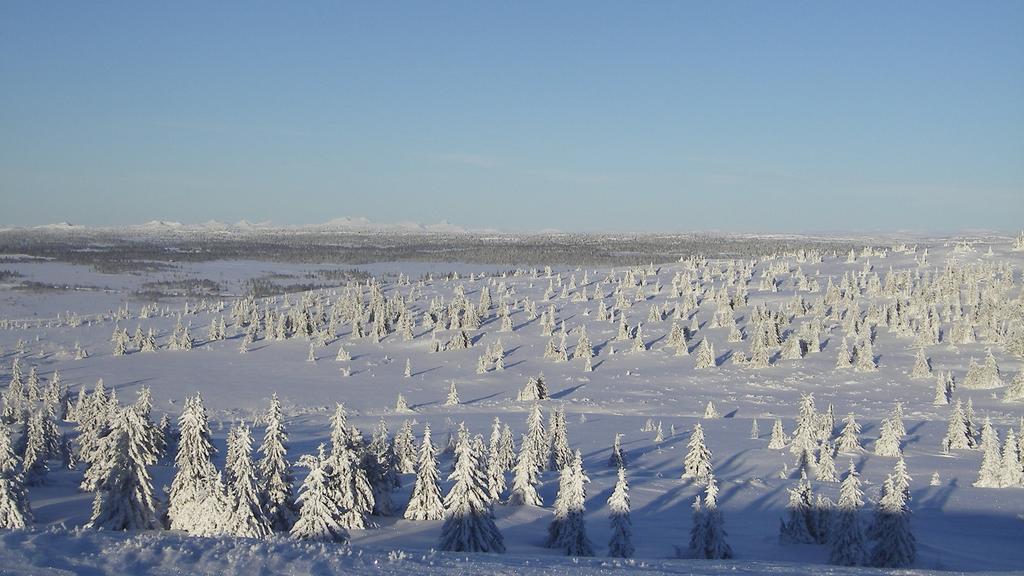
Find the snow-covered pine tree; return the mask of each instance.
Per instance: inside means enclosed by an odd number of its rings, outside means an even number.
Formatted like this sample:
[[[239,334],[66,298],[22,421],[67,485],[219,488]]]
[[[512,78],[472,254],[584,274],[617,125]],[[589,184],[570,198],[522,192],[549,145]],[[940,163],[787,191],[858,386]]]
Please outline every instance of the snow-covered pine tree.
[[[572,462],[572,451],[569,446],[564,408],[559,407],[552,411],[549,416],[549,424],[548,433],[549,437],[548,448],[549,458],[547,464],[548,470],[562,470]]]
[[[444,406],[454,406],[460,403],[458,392],[456,386],[455,380],[451,380],[446,400]]]
[[[424,427],[423,440],[421,441],[417,475],[410,500],[403,517],[408,520],[438,520],[444,517],[444,509],[439,482],[439,475],[435,448],[432,443],[429,423]]]
[[[329,476],[332,484],[329,489],[333,499],[341,510],[341,516],[338,521],[344,529],[364,529],[374,525],[368,519],[374,507],[374,494],[366,472],[360,464],[362,447],[358,431],[347,427],[344,407],[339,403],[331,420],[331,452],[327,462],[331,472]]]
[[[817,415],[812,394],[802,394],[795,428],[790,445],[790,453],[800,456],[813,453],[818,436]]]
[[[860,372],[872,372],[877,371],[877,365],[875,362],[872,344],[870,336],[866,336],[861,342],[856,351],[856,359],[854,367],[855,371]]]
[[[835,367],[837,369],[847,369],[852,367],[851,355],[846,337],[844,336],[841,341],[839,346],[837,348],[837,357]]]
[[[1020,370],[1016,375],[1004,393],[1003,398],[1003,402],[1024,402],[1024,370]]]
[[[897,426],[892,418],[887,418],[882,421],[881,426],[880,438],[875,443],[874,453],[879,456],[888,457],[899,457],[902,453],[900,445],[902,440],[898,435]]]
[[[367,478],[373,491],[374,503],[372,514],[379,516],[391,516],[394,512],[394,507],[391,495],[392,491],[400,485],[395,464],[395,457],[390,440],[389,431],[385,421],[382,417],[373,436],[372,440],[363,454],[363,468],[366,472]]]
[[[583,471],[581,454],[577,449],[571,464],[561,470],[559,489],[555,504],[554,517],[549,527],[546,546],[550,548],[565,547],[567,555],[576,557],[593,555],[593,547],[586,534],[584,511],[586,493],[584,484],[590,481]]]
[[[454,484],[444,500],[445,518],[439,544],[440,550],[459,552],[505,552],[503,538],[493,519],[491,506],[487,494],[486,480],[479,464],[479,456],[474,449],[474,443],[464,425],[461,425],[456,450],[456,465],[449,478]]]
[[[411,420],[406,420],[395,436],[392,444],[392,448],[395,459],[395,466],[397,474],[408,474],[415,473],[417,461],[417,453],[415,443],[415,437],[413,431],[413,424]]]
[[[776,418],[773,425],[771,436],[768,446],[769,449],[781,449],[785,447],[789,440],[787,434],[785,433],[781,419]]]
[[[688,452],[684,459],[684,469],[681,479],[693,479],[699,486],[706,483],[712,471],[711,460],[712,456],[711,451],[706,447],[704,432],[699,421],[694,426],[688,445]]]
[[[1024,484],[1024,463],[1021,458],[1019,451],[1019,443],[1012,427],[1007,433],[1002,452],[1001,459],[1000,487],[1016,487]]]
[[[271,534],[271,523],[266,513],[258,484],[255,464],[252,457],[252,437],[248,426],[243,424],[235,427],[228,439],[234,444],[228,451],[230,459],[225,466],[228,473],[229,517],[225,529],[226,533],[236,536],[250,538],[265,538]]]
[[[923,348],[918,348],[915,358],[915,363],[911,372],[911,379],[922,379],[932,377],[932,370],[930,360],[925,356]]]
[[[905,491],[893,488],[884,491],[875,510],[871,533],[874,543],[870,553],[869,562],[871,566],[889,568],[903,568],[911,566],[916,560],[916,541],[910,529],[910,511],[906,504],[906,496]],[[891,487],[893,481],[891,476],[888,481]]]
[[[171,529],[185,531],[199,535],[215,534],[227,519],[219,516],[223,502],[217,502],[221,494],[218,475],[212,459],[216,451],[212,443],[208,419],[201,395],[198,393],[186,400],[178,425],[180,432],[177,455],[175,461],[177,471],[171,485],[168,510]]]
[[[966,416],[961,402],[958,400],[950,414],[950,418],[946,434],[942,442],[941,447],[944,453],[949,453],[950,450],[961,449],[969,449],[975,447],[975,442],[973,437],[970,433],[967,423]]]
[[[716,366],[716,362],[714,348],[706,338],[703,338],[698,348],[694,363],[694,368],[699,369],[713,368]]]
[[[333,542],[346,542],[350,536],[342,523],[343,511],[336,498],[334,487],[338,481],[333,477],[333,469],[324,454],[324,445],[320,444],[317,456],[303,455],[299,460],[299,465],[306,467],[310,470],[303,483],[296,501],[300,507],[297,519],[290,530],[290,536],[299,539]]]
[[[819,455],[815,472],[815,478],[820,482],[838,482],[837,474],[833,457],[831,444],[825,440],[819,447]]]
[[[157,502],[153,492],[153,483],[147,467],[156,463],[157,458],[152,431],[138,411],[129,406],[120,410],[109,433],[103,440],[103,452],[106,457],[102,463],[97,463],[96,469],[104,472],[98,482],[91,515],[88,527],[110,530],[150,530],[162,527],[157,512]]]
[[[259,476],[262,502],[273,531],[285,532],[289,530],[297,517],[293,493],[294,478],[287,459],[288,437],[283,421],[280,401],[274,392],[265,418],[266,426],[263,440],[258,450],[262,456],[259,462]]]
[[[703,505],[699,510],[695,506],[694,523],[691,533],[691,542],[693,546],[690,550],[691,557],[703,559],[729,559],[733,557],[732,549],[726,540],[727,534],[724,529],[724,519],[717,505],[718,486],[714,474],[709,474]]]
[[[801,478],[797,486],[789,491],[790,497],[787,506],[787,515],[780,525],[780,543],[784,544],[799,543],[812,544],[817,542],[819,530],[817,524],[817,515],[814,503],[813,493],[805,474],[801,473]]]
[[[851,411],[844,420],[844,426],[839,438],[837,446],[838,451],[842,453],[855,453],[862,450],[858,437],[861,429],[855,418],[854,414]]]
[[[9,429],[6,425],[0,423],[0,529],[18,529],[25,528],[33,522],[33,517],[24,485],[23,478],[18,469],[18,458],[13,449]]]
[[[617,482],[607,502],[609,509],[609,517],[612,534],[609,541],[608,550],[608,556],[616,558],[631,558],[635,551],[632,541],[632,530],[630,512],[629,486],[626,477],[626,470],[621,465],[618,469]]]
[[[854,464],[851,459],[849,470],[841,485],[838,506],[835,516],[835,523],[832,529],[830,541],[831,547],[829,561],[832,564],[850,566],[862,565],[866,558],[865,539],[859,516],[860,508],[864,505],[863,494],[860,487],[860,481]]]
[[[755,417],[752,422],[750,433],[750,439],[759,439],[760,433],[757,419]]]
[[[1002,466],[1002,459],[1000,451],[1000,441],[997,433],[987,416],[983,424],[981,448],[983,455],[978,479],[972,484],[976,487],[996,488],[1001,486]]]
[[[47,428],[44,421],[45,415],[43,410],[35,410],[29,419],[26,429],[26,442],[23,460],[24,480],[26,485],[34,486],[44,484],[49,470],[47,462],[48,458],[48,449]]]
[[[622,433],[616,433],[614,440],[612,449],[608,464],[610,467],[621,468],[625,468],[627,464],[625,453],[621,446]]]

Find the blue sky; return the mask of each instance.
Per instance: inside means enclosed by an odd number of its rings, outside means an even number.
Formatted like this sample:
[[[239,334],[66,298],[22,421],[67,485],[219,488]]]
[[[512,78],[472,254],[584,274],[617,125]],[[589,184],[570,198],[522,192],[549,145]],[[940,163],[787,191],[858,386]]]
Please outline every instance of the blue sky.
[[[0,225],[32,225],[64,220],[84,224],[123,224],[158,219],[199,222],[209,219],[312,223],[342,216],[365,216],[381,222],[449,220],[459,225],[508,229],[790,231],[1019,229],[1024,220],[1024,2],[813,1],[801,2],[142,2],[0,2]]]

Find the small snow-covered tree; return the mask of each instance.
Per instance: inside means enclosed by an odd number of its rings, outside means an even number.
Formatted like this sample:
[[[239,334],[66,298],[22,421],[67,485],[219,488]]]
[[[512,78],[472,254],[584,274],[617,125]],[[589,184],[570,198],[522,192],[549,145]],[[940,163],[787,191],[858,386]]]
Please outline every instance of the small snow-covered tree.
[[[445,406],[454,406],[460,403],[459,397],[455,381],[451,379],[445,404]]]
[[[691,479],[700,484],[706,483],[712,471],[711,460],[712,456],[711,451],[706,447],[704,432],[700,423],[696,423],[688,443],[688,452],[684,459],[684,469],[681,479]]]
[[[861,430],[860,426],[856,421],[854,414],[851,412],[844,418],[844,426],[839,438],[837,446],[838,451],[844,453],[854,453],[859,452],[862,448],[859,441],[858,435]]]
[[[460,552],[504,552],[505,548],[503,538],[492,517],[492,511],[487,494],[486,482],[479,461],[480,455],[474,450],[474,444],[463,424],[460,428],[456,451],[456,466],[448,479],[455,482],[444,500],[445,518],[439,544],[440,550]]]
[[[787,506],[787,518],[780,523],[780,543],[784,544],[797,543],[817,543],[819,530],[812,489],[806,477],[803,473],[797,486],[789,490],[790,497]]]
[[[876,441],[874,451],[876,455],[886,457],[898,457],[902,454],[901,447],[901,439],[898,433],[897,426],[892,418],[888,418],[882,421],[881,426],[880,438]]]
[[[831,444],[826,441],[821,444],[819,448],[819,455],[815,472],[815,479],[821,482],[838,482],[837,474],[833,458]]]
[[[915,363],[911,372],[911,378],[916,379],[922,379],[932,377],[932,369],[929,359],[925,356],[923,348],[918,348],[915,359]]]
[[[572,451],[569,446],[567,431],[567,427],[564,410],[563,408],[557,408],[550,413],[549,418],[548,437],[549,435],[548,447],[549,458],[547,464],[547,468],[551,470],[561,470],[572,463]]]
[[[609,517],[612,534],[609,541],[608,550],[608,556],[618,558],[631,558],[635,551],[632,541],[632,529],[630,513],[629,485],[626,476],[626,471],[624,467],[619,467],[616,484],[607,502],[609,509]]]
[[[1000,487],[1014,487],[1024,485],[1024,463],[1021,458],[1019,452],[1019,444],[1016,436],[1012,428],[1007,433],[1002,452],[1001,459]]]
[[[614,440],[612,450],[608,463],[609,467],[622,468],[626,467],[627,463],[625,454],[621,446],[622,433],[616,433]]]
[[[991,423],[990,419],[986,417],[983,426],[981,448],[983,454],[979,476],[973,486],[993,488],[1000,487],[1002,472],[1002,459],[1000,451],[1000,441],[997,433]]]
[[[437,520],[444,517],[444,509],[439,482],[436,452],[431,440],[430,428],[428,423],[425,427],[421,444],[416,479],[410,500],[403,517],[408,520]]]
[[[698,348],[694,363],[694,368],[699,369],[713,368],[716,366],[716,362],[714,348],[706,338],[703,338]]]
[[[785,447],[789,440],[787,434],[785,433],[781,419],[776,418],[773,425],[771,436],[768,446],[769,449],[781,449]]]
[[[947,454],[950,450],[959,449],[967,449],[975,447],[975,441],[969,430],[965,413],[961,402],[958,400],[954,408],[951,412],[946,434],[942,442],[942,451]]]

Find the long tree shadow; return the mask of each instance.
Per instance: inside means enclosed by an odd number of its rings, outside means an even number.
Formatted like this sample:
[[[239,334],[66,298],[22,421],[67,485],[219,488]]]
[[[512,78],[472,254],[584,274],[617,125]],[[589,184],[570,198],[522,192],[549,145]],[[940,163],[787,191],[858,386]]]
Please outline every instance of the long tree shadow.
[[[442,366],[437,366],[430,368],[416,372],[413,372],[410,377],[415,377],[429,373],[438,370],[442,369]]]
[[[561,399],[567,396],[586,385],[586,383],[582,383],[577,385],[560,391],[549,396],[553,399]]]
[[[463,405],[470,405],[474,404],[505,394],[503,390],[489,395],[471,400],[462,402]]]

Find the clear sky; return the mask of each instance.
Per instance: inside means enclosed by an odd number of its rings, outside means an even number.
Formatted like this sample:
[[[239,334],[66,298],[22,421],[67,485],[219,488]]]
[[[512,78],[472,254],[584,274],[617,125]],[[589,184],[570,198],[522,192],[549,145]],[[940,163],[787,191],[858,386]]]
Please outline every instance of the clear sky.
[[[322,2],[66,2],[0,1],[0,225],[31,225],[62,221],[94,225],[138,223],[153,219],[201,222],[209,219],[315,223],[342,216],[364,216],[380,222],[449,220],[462,226],[510,229],[783,231],[1020,229],[1024,224],[1024,1],[786,1]]]

